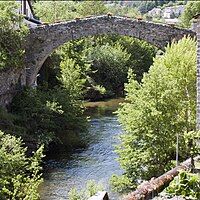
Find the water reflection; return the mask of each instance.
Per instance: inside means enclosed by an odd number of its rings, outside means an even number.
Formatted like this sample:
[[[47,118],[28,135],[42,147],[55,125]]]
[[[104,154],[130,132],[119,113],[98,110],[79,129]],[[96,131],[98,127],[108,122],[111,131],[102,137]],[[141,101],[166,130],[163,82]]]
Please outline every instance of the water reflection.
[[[89,133],[85,134],[82,134],[82,140],[86,140],[88,144],[86,149],[78,149],[72,153],[63,152],[58,155],[53,155],[51,159],[47,161],[45,165],[44,180],[45,180],[43,184],[40,188],[42,200],[67,199],[67,195],[70,188],[78,187],[76,188],[79,189],[86,186],[88,180],[94,179],[96,183],[101,183],[106,190],[109,191],[109,196],[116,200],[118,199],[118,194],[111,192],[111,187],[110,189],[109,182],[110,176],[114,173],[119,175],[122,173],[120,169],[119,165],[115,159],[118,156],[112,151],[114,150],[113,145],[118,142],[113,137],[117,135],[121,132],[116,116],[111,113],[115,110],[118,103],[114,102],[117,104],[112,103],[110,106],[90,106],[87,112],[91,112],[93,115],[91,118]]]

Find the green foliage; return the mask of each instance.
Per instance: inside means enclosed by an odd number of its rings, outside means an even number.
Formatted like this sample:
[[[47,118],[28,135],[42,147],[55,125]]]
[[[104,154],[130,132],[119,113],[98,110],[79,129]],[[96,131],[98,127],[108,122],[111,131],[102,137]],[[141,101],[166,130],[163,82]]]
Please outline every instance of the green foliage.
[[[134,18],[138,16],[141,16],[141,14],[139,10],[135,7],[127,6],[122,6],[118,4],[110,4],[112,5],[108,5],[107,8],[108,12],[109,12],[116,16],[124,16]]]
[[[83,109],[78,98],[80,96],[79,92],[75,93],[75,84],[69,84],[70,88],[63,89],[58,87],[54,89],[49,90],[39,89],[28,89],[23,92],[15,97],[12,104],[10,109],[12,113],[18,116],[18,117],[14,122],[15,125],[25,128],[25,135],[28,135],[29,138],[32,138],[38,142],[36,143],[48,145],[51,142],[58,138],[59,133],[66,133],[70,130],[78,131],[82,131],[86,129],[86,119],[82,115]]]
[[[152,62],[152,58],[155,54],[155,49],[146,43],[135,39],[122,36],[112,35],[114,36],[97,36],[86,38],[81,38],[81,39],[68,42],[56,51],[56,54],[59,55],[60,59],[57,64],[58,67],[60,60],[72,60],[67,62],[74,62],[74,65],[78,65],[80,69],[81,79],[86,78],[85,89],[91,89],[88,93],[90,99],[90,92],[97,91],[102,98],[102,90],[99,85],[106,89],[106,93],[104,90],[104,97],[108,97],[110,95],[114,95],[117,91],[118,95],[123,95],[123,86],[124,82],[127,82],[127,74],[128,68],[132,68],[137,75],[138,80],[140,80],[144,71],[147,71]],[[112,11],[112,6],[105,7],[104,3],[101,1],[87,1],[63,2],[56,1],[52,2],[39,2],[35,4],[36,14],[41,17],[42,20],[52,22],[58,19],[58,21],[63,20],[73,19],[77,13],[77,17],[83,17],[87,15],[98,15],[103,14],[108,11]],[[126,14],[130,15],[139,15],[136,8],[128,7],[119,7],[124,11],[120,14],[124,15]],[[56,76],[61,76],[59,71],[54,70]],[[116,16],[118,14],[116,10]],[[116,41],[119,41],[116,45]],[[54,69],[55,64],[53,64]]]
[[[84,191],[78,192],[76,188],[73,188],[72,190],[71,188],[68,194],[69,196],[69,200],[86,200],[86,198],[84,196]]]
[[[130,179],[129,179],[127,175],[117,176],[119,175],[113,174],[110,179],[110,184],[112,185],[113,189],[114,190],[120,193],[127,193],[131,190],[134,190],[136,186],[136,184],[133,184]]]
[[[156,7],[156,2],[150,1],[140,1],[137,5],[138,8],[141,13],[144,14],[151,10],[155,7]]]
[[[19,116],[15,122],[17,125],[25,128],[25,133],[29,135],[29,137],[31,137],[38,140],[39,144],[40,143],[48,144],[52,139],[52,135],[54,132],[54,126],[53,119],[56,112],[59,116],[59,111],[52,111],[52,110],[51,106],[47,102],[48,97],[46,97],[50,94],[44,94],[41,92],[37,91],[33,89],[28,89],[23,92],[15,97],[10,108],[12,113]],[[54,110],[56,110],[55,107]]]
[[[27,29],[25,27],[22,22],[23,17],[13,11],[17,8],[17,4],[13,1],[1,1],[0,4],[0,69],[4,69],[12,67],[22,67],[23,65],[23,61],[24,47],[23,49],[24,42],[24,38],[27,33]]]
[[[185,171],[181,171],[178,176],[174,178],[174,179],[169,185],[163,192],[164,194],[166,193],[169,197],[173,197],[175,195],[180,195],[184,197],[185,199],[196,200],[200,199],[200,189],[199,191],[200,185],[200,181],[198,175],[192,174]]]
[[[68,42],[61,47],[50,57],[49,61],[45,63],[45,68],[40,71],[40,78],[48,81],[48,85],[51,87],[59,83],[55,81],[55,77],[61,77],[61,68],[57,66],[59,66],[61,61],[70,62],[64,65],[71,65],[70,63],[73,63],[71,69],[75,66],[79,68],[80,77],[85,84],[82,91],[85,90],[82,94],[87,93],[84,97],[89,98],[93,98],[90,94],[91,91],[99,91],[96,93],[99,98],[112,96],[117,95],[123,95],[124,82],[127,82],[127,74],[128,68],[134,69],[133,70],[136,74],[137,78],[140,82],[143,72],[149,71],[148,70],[153,61],[153,58],[156,53],[156,48],[143,41],[129,37],[125,36],[115,35],[103,35],[101,36],[95,36],[87,38],[84,37],[78,40],[75,40]],[[46,75],[42,75],[47,71],[47,67],[50,73]],[[72,72],[73,75],[76,72]],[[88,94],[87,90],[89,90]]]
[[[81,99],[83,99],[85,88],[86,77],[87,71],[90,71],[90,65],[86,62],[83,67],[84,71],[80,68],[78,64],[75,64],[75,61],[69,58],[61,52],[59,56],[58,62],[56,61],[57,65],[60,61],[59,74],[57,71],[57,86],[53,86],[52,88],[48,88],[47,84],[43,83],[43,86],[36,89],[29,88],[20,94],[15,97],[12,104],[10,109],[11,113],[17,116],[13,123],[16,126],[22,127],[24,130],[24,135],[27,135],[37,141],[37,143],[42,144],[48,145],[51,141],[60,141],[60,134],[67,134],[72,130],[75,132],[85,131],[87,127],[86,118],[83,114],[84,109],[82,105]]]
[[[69,200],[86,200],[90,197],[96,194],[98,191],[103,190],[102,186],[100,185],[96,185],[94,181],[95,180],[91,180],[87,183],[86,188],[87,189],[82,189],[79,193],[76,188],[70,189],[69,194],[68,192],[69,198]]]
[[[23,136],[25,132],[24,128],[19,126],[15,124],[15,122],[18,118],[18,116],[8,112],[3,108],[0,107],[0,130],[2,130],[7,133],[11,134],[15,133],[15,135],[19,136]]]
[[[92,53],[91,58],[93,60],[93,70],[97,70],[97,71],[93,76],[93,77],[97,84],[103,85],[106,89],[112,91],[116,92],[121,86],[122,88],[125,81],[126,83],[127,77],[126,79],[128,68],[128,67],[127,63],[131,55],[127,53],[125,49],[124,51],[119,43],[116,43],[115,46],[111,46],[107,44],[106,45],[98,46],[94,49]]]
[[[153,62],[153,58],[155,57],[157,50],[154,46],[151,45],[144,41],[139,40],[135,38],[123,36],[120,36],[118,41],[129,54],[131,55],[128,62],[128,67],[133,70],[134,74],[136,74],[136,79],[140,82],[143,76],[143,73],[148,71]]]
[[[185,132],[184,135],[185,147],[186,145],[185,149],[186,147],[185,151],[186,151],[193,157],[194,157],[200,154],[200,144],[199,146],[198,142],[200,139],[200,134],[199,130],[198,132],[191,131],[189,132]]]
[[[96,16],[99,15],[106,14],[107,11],[105,6],[103,2],[104,1],[84,1],[80,3],[80,8],[78,9],[78,13],[80,13],[82,17],[90,15]]]
[[[73,1],[38,1],[38,2],[34,4],[34,10],[36,14],[36,15],[40,17],[41,21],[45,22],[49,22],[52,23],[57,21],[73,19],[73,18],[78,17],[76,11],[76,5],[77,3]]]
[[[85,86],[86,79],[82,77],[81,70],[80,66],[75,64],[75,61],[71,59],[65,58],[65,59],[61,61],[60,66],[61,74],[59,78],[58,79],[61,83],[63,88],[66,89],[71,98],[72,98],[75,100],[80,99],[83,95],[84,89],[83,91],[84,84]]]
[[[74,19],[78,17],[82,17],[94,15],[98,15],[105,14],[106,12],[106,8],[102,1],[82,1],[84,2],[78,1],[40,1],[34,4],[34,8],[36,15],[40,17],[43,22],[50,22],[50,23]]]
[[[35,153],[34,152],[32,157],[26,157],[26,151],[27,149],[23,147],[23,143],[21,139],[10,135],[7,135],[0,131],[0,189],[0,199],[4,200],[9,199],[22,199],[26,200],[39,199],[39,195],[37,190],[39,185],[42,181],[40,170],[42,169],[40,165],[42,157],[44,157],[42,152],[44,147],[40,147]]]
[[[138,178],[145,180],[149,179],[153,176],[157,177],[171,168],[173,164],[172,160],[175,160],[176,134],[187,132],[195,129],[196,93],[196,43],[190,38],[184,38],[177,43],[173,43],[167,47],[164,57],[155,58],[154,65],[150,67],[149,73],[144,74],[141,85],[135,80],[135,76],[130,70],[129,75],[129,81],[125,88],[127,93],[126,97],[126,101],[118,111],[119,120],[125,131],[118,137],[121,144],[116,147],[116,151],[120,156],[118,160],[121,166],[125,171],[124,175],[129,182],[125,185],[131,185],[130,189],[136,185]],[[189,155],[183,137],[179,142],[181,159],[186,159]],[[122,184],[116,187],[121,189],[124,183],[122,179]]]
[[[183,26],[186,27],[190,27],[192,22],[191,19],[192,21],[193,16],[194,16],[200,13],[200,1],[188,1],[188,2],[185,7],[183,13],[181,17]]]

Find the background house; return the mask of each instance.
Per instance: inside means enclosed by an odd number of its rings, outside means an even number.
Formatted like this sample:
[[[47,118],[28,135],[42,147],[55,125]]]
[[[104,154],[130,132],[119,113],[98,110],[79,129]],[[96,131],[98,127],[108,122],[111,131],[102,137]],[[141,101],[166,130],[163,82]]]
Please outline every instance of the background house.
[[[154,8],[147,13],[152,17],[161,16],[166,19],[176,18],[180,16],[183,12],[184,8],[184,5],[178,5],[180,6],[176,6],[166,7],[166,8],[162,10],[161,8]]]
[[[163,14],[163,11],[159,8],[154,8],[148,12],[149,15],[153,17],[155,16],[159,16]]]
[[[163,17],[165,18],[169,18],[167,19],[178,17],[183,13],[184,7],[183,5],[178,5],[180,6],[166,7],[163,11]]]

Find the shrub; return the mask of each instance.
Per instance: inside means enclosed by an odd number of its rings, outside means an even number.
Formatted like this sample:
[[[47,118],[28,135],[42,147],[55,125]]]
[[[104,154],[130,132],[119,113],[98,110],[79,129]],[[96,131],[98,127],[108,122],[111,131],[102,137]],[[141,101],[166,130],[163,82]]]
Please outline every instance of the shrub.
[[[186,198],[187,199],[199,200],[200,198],[200,181],[198,175],[193,174],[185,171],[181,171],[178,176],[174,178],[174,179],[169,185],[163,192],[164,193],[171,197],[175,195],[180,195]]]
[[[33,200],[39,199],[39,195],[37,190],[39,185],[42,181],[40,170],[42,169],[40,165],[42,158],[44,157],[42,152],[44,148],[41,146],[37,151],[33,153],[32,157],[27,157],[26,154],[27,148],[24,148],[22,140],[13,136],[4,134],[1,130],[0,132],[0,189],[0,199],[4,200],[9,199],[16,199]]]

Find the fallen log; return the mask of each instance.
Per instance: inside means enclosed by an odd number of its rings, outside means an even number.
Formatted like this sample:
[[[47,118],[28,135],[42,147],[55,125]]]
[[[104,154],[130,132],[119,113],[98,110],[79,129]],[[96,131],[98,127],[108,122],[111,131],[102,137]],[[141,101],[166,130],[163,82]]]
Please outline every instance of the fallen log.
[[[189,158],[178,166],[167,172],[159,177],[143,183],[137,187],[136,191],[130,193],[122,199],[125,200],[147,200],[151,199],[155,196],[165,188],[169,185],[169,183],[173,180],[175,176],[177,176],[180,171],[183,170],[189,169],[189,167],[191,163],[191,159]],[[198,156],[193,159],[196,161],[200,159],[200,156]]]

